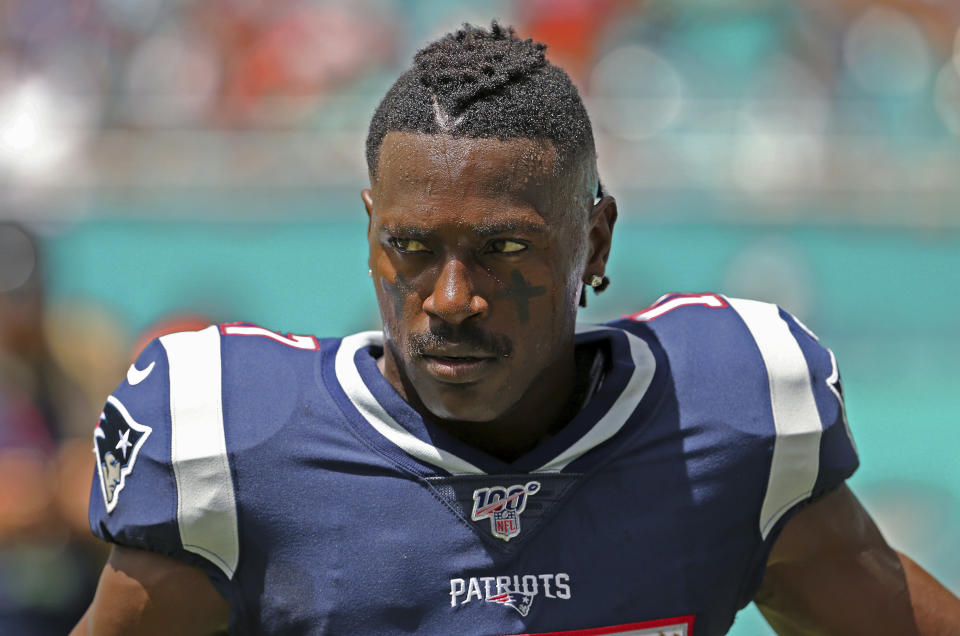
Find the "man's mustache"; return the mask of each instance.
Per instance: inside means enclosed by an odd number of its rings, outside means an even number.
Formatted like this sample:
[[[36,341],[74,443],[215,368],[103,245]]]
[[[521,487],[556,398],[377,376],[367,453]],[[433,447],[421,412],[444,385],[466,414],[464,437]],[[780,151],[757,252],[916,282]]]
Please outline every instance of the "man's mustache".
[[[509,357],[513,351],[512,341],[506,336],[502,334],[487,332],[473,325],[466,326],[462,325],[456,327],[446,324],[441,324],[427,332],[415,332],[410,334],[408,338],[408,349],[412,355],[419,357],[430,351],[449,345],[465,346],[472,349],[498,357]]]

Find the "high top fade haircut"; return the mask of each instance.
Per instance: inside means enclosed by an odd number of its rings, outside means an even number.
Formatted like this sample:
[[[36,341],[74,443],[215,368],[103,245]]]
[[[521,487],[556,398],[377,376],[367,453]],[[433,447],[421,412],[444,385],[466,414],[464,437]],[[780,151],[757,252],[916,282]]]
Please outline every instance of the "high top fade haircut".
[[[489,30],[467,24],[429,44],[415,55],[413,66],[397,79],[375,111],[369,129],[366,144],[366,158],[371,176],[376,179],[380,147],[387,132],[396,131],[450,135],[456,137],[510,139],[523,138],[551,141],[556,153],[555,172],[560,173],[584,158],[595,161],[595,147],[590,121],[577,89],[564,71],[550,63],[545,56],[546,45],[517,37],[513,28],[493,21]]]

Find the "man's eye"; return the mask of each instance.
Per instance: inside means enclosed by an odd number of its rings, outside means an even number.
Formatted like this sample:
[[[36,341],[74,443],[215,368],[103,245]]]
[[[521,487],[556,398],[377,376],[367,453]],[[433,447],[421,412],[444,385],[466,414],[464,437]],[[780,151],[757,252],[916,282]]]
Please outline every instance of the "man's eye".
[[[425,253],[429,251],[428,249],[421,241],[413,239],[395,238],[391,238],[390,243],[400,251],[408,253]]]
[[[506,254],[518,253],[525,250],[529,247],[524,243],[518,241],[507,239],[499,239],[491,242],[490,247],[491,252]]]

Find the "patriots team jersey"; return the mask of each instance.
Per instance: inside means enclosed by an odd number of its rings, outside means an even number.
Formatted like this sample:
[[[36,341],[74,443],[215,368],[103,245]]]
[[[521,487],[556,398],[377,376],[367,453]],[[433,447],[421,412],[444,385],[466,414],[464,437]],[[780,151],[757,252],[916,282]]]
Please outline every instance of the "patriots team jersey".
[[[564,427],[511,464],[485,454],[422,420],[377,370],[383,334],[368,331],[336,340],[280,334],[242,322],[164,336],[145,348],[105,407],[93,437],[99,465],[91,493],[90,520],[94,533],[107,541],[169,555],[203,569],[231,607],[230,633],[377,634],[653,634],[706,636],[725,633],[760,586],[771,546],[793,511],[842,483],[858,465],[845,417],[835,357],[800,322],[774,305],[711,294],[671,295],[631,317],[576,330],[577,346],[603,347],[607,357],[602,382],[581,411]]]

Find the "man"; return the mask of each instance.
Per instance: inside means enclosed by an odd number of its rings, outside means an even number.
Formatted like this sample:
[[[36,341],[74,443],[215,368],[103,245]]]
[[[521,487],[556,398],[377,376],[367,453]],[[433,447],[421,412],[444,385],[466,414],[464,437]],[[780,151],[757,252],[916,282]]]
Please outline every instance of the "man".
[[[665,296],[651,307],[605,326],[576,326],[575,318],[588,286],[602,291],[617,206],[599,185],[591,127],[580,98],[564,72],[545,61],[543,48],[494,23],[489,31],[468,26],[427,46],[391,88],[373,117],[367,143],[371,188],[361,193],[368,215],[369,265],[385,329],[336,339],[281,335],[250,324],[232,324],[162,337],[147,347],[107,404],[99,428],[101,461],[108,451],[123,460],[116,489],[95,478],[90,507],[93,532],[116,544],[94,601],[75,634],[205,633],[430,634],[722,634],[751,599],[782,633],[878,634],[955,633],[960,629],[959,601],[910,560],[892,551],[843,481],[857,468],[834,358],[801,323],[772,305],[711,294]]]

